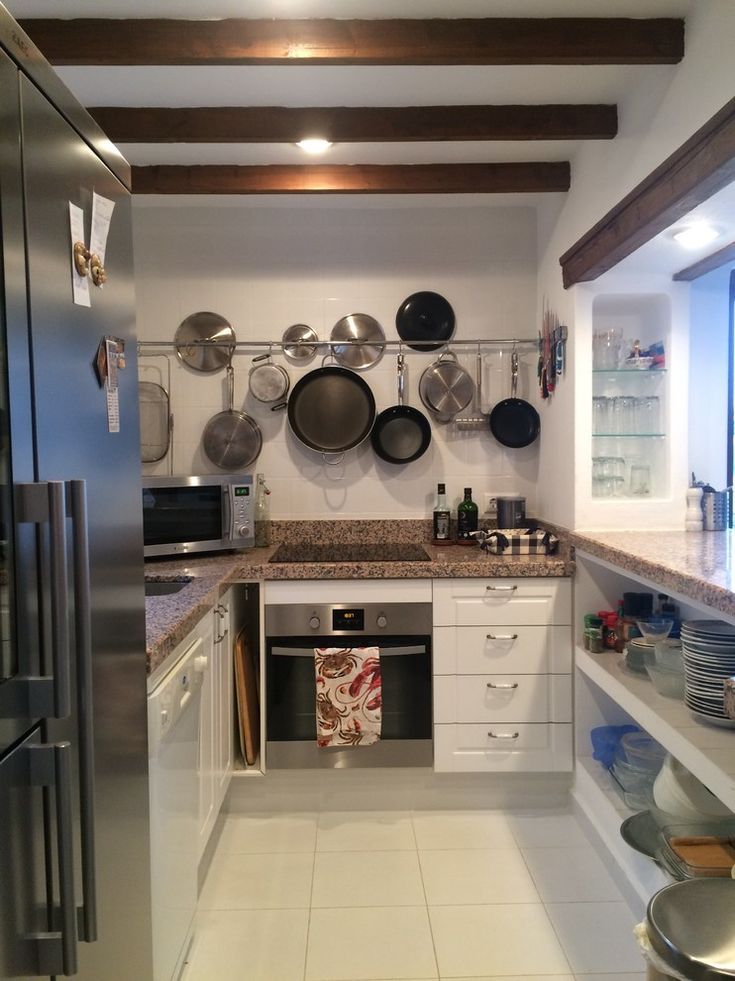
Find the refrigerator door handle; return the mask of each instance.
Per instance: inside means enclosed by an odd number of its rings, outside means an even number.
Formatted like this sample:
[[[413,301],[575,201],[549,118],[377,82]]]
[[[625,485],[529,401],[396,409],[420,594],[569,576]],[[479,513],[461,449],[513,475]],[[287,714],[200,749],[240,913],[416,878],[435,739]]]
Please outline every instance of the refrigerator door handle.
[[[41,976],[56,975],[70,976],[77,972],[77,949],[76,910],[74,890],[73,821],[71,786],[71,745],[67,742],[29,747],[30,761],[30,782],[32,786],[53,787],[55,799],[59,896],[59,930],[32,934],[29,938],[35,942],[38,962],[38,972]]]
[[[9,691],[0,693],[0,717],[18,717],[67,718],[71,711],[71,677],[69,653],[69,626],[67,589],[65,484],[59,480],[35,483],[18,483],[14,488],[16,523],[49,524],[49,540],[51,591],[51,675],[17,677],[1,688]]]
[[[83,479],[68,481],[70,512],[72,523],[76,655],[80,821],[81,853],[82,904],[78,910],[79,940],[93,943],[97,938],[96,866],[95,853],[95,792],[92,655],[91,614],[91,592],[86,483]]]

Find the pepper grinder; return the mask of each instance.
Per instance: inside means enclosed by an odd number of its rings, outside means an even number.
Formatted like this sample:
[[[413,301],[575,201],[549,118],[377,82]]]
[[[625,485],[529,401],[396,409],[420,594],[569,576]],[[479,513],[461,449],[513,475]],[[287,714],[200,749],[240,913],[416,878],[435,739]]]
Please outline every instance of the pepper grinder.
[[[685,517],[685,529],[689,532],[703,531],[703,521],[702,500],[703,492],[701,482],[696,483],[694,473],[692,473],[692,483],[686,492],[687,507]]]

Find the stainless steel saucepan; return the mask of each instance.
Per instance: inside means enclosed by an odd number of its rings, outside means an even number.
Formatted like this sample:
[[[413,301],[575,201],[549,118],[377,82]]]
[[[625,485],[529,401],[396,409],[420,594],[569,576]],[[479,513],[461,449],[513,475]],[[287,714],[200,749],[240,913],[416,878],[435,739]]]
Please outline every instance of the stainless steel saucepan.
[[[446,423],[451,422],[456,414],[464,410],[472,400],[475,388],[470,374],[459,364],[456,355],[448,350],[442,354],[437,361],[428,366],[422,374],[419,384],[419,394],[423,403],[436,417],[438,421]]]

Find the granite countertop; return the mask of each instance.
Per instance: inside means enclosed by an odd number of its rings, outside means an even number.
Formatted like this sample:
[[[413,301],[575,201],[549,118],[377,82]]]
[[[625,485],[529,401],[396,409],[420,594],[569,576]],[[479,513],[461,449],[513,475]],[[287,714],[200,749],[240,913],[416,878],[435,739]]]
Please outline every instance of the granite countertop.
[[[184,559],[146,561],[146,578],[164,580],[191,577],[191,581],[177,594],[146,598],[146,627],[148,675],[152,674],[226,591],[230,584],[237,581],[439,578],[563,577],[571,575],[573,567],[568,548],[562,543],[557,556],[498,556],[489,554],[474,546],[453,546],[437,547],[421,542],[430,557],[427,561],[393,562],[268,563],[277,546],[199,558],[191,556]]]
[[[569,533],[570,544],[619,568],[650,580],[656,584],[735,618],[735,567],[732,559],[735,546],[735,531],[712,532],[658,531],[587,531]]]

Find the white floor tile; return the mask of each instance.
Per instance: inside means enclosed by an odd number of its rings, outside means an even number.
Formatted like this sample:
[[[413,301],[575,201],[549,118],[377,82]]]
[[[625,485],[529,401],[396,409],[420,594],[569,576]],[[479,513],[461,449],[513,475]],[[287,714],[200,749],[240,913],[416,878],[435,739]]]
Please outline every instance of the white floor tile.
[[[190,962],[183,976],[183,981],[272,981],[278,979],[301,981],[304,968],[309,910],[204,911],[197,916],[196,937],[190,956]]]
[[[522,852],[542,900],[546,902],[574,902],[625,901],[598,854],[590,847],[578,848],[524,848]]]
[[[317,851],[408,850],[413,850],[416,846],[410,816],[407,812],[392,811],[388,812],[374,811],[361,812],[324,812],[319,816],[316,847]]]
[[[523,813],[508,814],[508,822],[519,847],[563,847],[588,846],[588,841],[576,816],[570,812],[554,810],[536,810]]]
[[[226,816],[216,853],[263,853],[314,852],[316,840],[317,815],[313,813],[295,814],[264,813],[260,814],[230,814]]]
[[[464,978],[456,978],[452,977],[451,981],[523,981],[522,976],[516,975],[506,976],[488,975],[480,977],[476,976]],[[572,974],[556,975],[533,975],[533,981],[576,981]],[[626,975],[623,981],[626,981],[627,977]]]
[[[199,909],[207,910],[220,909],[260,909],[287,908],[295,909],[309,908],[314,858],[313,854],[298,854],[230,855],[218,853],[213,860],[199,900]]]
[[[630,973],[580,974],[574,975],[574,981],[646,981],[646,972],[641,973]],[[493,980],[498,981],[498,979]]]
[[[548,903],[546,909],[575,974],[594,973],[639,972],[644,964],[632,931],[636,921],[625,902],[605,902],[601,903]]]
[[[507,903],[540,903],[540,898],[519,849],[496,849],[436,850],[420,851],[419,856],[428,906]]]
[[[343,852],[317,852],[313,878],[312,907],[317,908],[350,906],[363,907],[418,906],[426,903],[417,853],[413,851],[377,851]]]
[[[510,829],[507,815],[496,811],[425,811],[413,812],[412,816],[418,849],[449,849],[504,848],[515,847],[515,840]]]
[[[312,909],[307,950],[306,981],[353,981],[357,979],[414,979],[437,978],[437,971],[426,907],[342,909]]]
[[[527,979],[537,975],[570,974],[570,968],[542,904],[514,905],[456,906],[430,907],[429,912],[441,978],[447,978],[508,975],[519,975]]]

